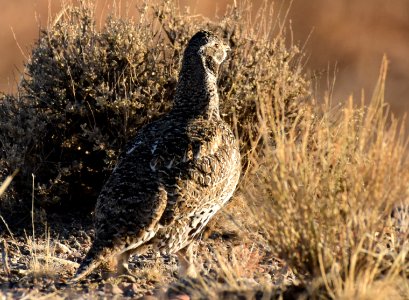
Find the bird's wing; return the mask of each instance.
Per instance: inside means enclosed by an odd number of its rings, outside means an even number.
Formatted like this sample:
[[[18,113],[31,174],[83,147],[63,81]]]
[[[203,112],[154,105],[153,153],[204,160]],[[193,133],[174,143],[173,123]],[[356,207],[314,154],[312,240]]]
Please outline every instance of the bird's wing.
[[[162,217],[159,221],[161,225],[166,226],[170,225],[177,218],[186,217],[186,212],[194,212],[197,208],[206,203],[208,197],[206,195],[215,191],[217,184],[219,172],[220,150],[223,146],[221,142],[219,131],[218,124],[208,124],[210,123],[197,121],[187,124],[186,128],[184,128],[183,135],[174,134],[166,143],[166,155],[159,152],[157,157],[161,158],[159,173],[167,193],[168,199],[166,207]]]
[[[135,139],[133,144],[129,145],[104,187],[98,199],[95,212],[96,224],[96,239],[101,240],[112,240],[112,243],[119,244],[123,247],[128,247],[132,244],[139,243],[140,239],[145,239],[148,231],[150,237],[157,230],[158,222],[166,206],[168,199],[167,191],[160,179],[160,174],[155,166],[155,160],[157,160],[154,149],[162,143],[160,136],[155,142],[155,139],[159,134],[161,127],[153,124],[140,132]]]

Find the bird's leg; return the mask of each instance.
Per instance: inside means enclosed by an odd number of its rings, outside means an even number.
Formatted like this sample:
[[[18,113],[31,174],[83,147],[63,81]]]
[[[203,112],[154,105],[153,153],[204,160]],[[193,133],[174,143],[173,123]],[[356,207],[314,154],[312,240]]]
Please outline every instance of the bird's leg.
[[[117,260],[117,273],[119,276],[122,275],[132,276],[131,272],[129,270],[128,262],[130,257],[132,253],[131,251],[127,251],[118,255]]]
[[[117,257],[117,273],[118,277],[127,279],[131,281],[132,282],[136,282],[137,277],[130,272],[128,264],[129,259],[131,255],[135,254],[140,255],[144,253],[148,250],[148,246],[146,244],[135,249],[132,249],[122,253]]]
[[[130,257],[132,253],[132,251],[126,251],[126,252],[119,254],[117,258],[117,278],[119,278],[132,282],[136,282],[137,280],[136,276],[131,273],[129,269],[128,262]]]
[[[180,250],[176,253],[178,257],[179,265],[179,275],[181,278],[186,277],[192,278],[196,278],[198,277],[196,269],[193,260],[193,243],[190,243],[188,246]]]

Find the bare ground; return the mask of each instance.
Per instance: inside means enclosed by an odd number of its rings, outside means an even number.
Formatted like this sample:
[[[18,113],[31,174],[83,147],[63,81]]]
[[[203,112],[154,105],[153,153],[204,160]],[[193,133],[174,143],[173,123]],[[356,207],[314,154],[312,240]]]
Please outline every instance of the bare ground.
[[[262,238],[258,233],[245,231],[235,222],[230,213],[222,212],[212,222],[195,246],[195,263],[200,275],[198,279],[178,278],[177,258],[173,256],[158,257],[151,253],[145,256],[131,258],[130,267],[136,279],[118,278],[104,268],[100,268],[86,279],[75,285],[67,285],[67,280],[71,278],[92,242],[93,234],[92,218],[73,214],[68,216],[57,214],[45,217],[41,212],[36,212],[34,237],[29,215],[16,223],[20,223],[19,229],[14,230],[16,225],[8,226],[13,229],[3,235],[1,242],[0,295],[3,299],[101,299],[112,298],[116,299],[129,298],[158,299],[212,299],[216,298],[231,299],[247,299],[276,298],[283,287],[294,283],[294,276],[285,264],[271,255]],[[290,289],[286,297],[290,299],[303,289]]]

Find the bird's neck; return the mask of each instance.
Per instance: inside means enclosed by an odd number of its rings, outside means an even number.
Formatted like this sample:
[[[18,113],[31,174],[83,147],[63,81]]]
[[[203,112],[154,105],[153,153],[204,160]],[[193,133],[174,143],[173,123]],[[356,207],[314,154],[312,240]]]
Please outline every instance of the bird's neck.
[[[190,116],[194,117],[201,116],[206,119],[220,118],[219,107],[219,100],[217,88],[217,75],[205,68],[204,64],[200,61],[200,57],[184,63],[181,70],[174,100],[174,106],[173,110],[177,112],[181,111],[189,117]]]

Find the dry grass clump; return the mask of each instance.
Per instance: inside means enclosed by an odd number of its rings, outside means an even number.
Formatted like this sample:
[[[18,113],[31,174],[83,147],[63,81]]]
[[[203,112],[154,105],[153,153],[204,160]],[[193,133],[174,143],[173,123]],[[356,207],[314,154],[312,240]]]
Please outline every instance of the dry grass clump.
[[[47,28],[42,30],[25,67],[25,74],[19,86],[19,95],[3,95],[0,101],[0,159],[1,173],[5,175],[20,167],[21,173],[16,179],[18,192],[31,192],[31,173],[36,175],[36,195],[38,203],[43,206],[56,204],[74,208],[92,207],[103,183],[112,169],[121,150],[141,126],[170,110],[184,45],[198,29],[212,29],[228,40],[233,50],[232,56],[223,69],[220,80],[223,117],[231,123],[237,123],[236,133],[243,139],[243,154],[253,147],[251,133],[256,133],[257,105],[261,98],[267,97],[282,109],[290,124],[300,107],[298,99],[308,93],[308,84],[302,74],[299,62],[301,56],[295,46],[286,47],[281,27],[276,24],[276,38],[270,29],[258,29],[272,27],[270,10],[266,6],[256,19],[252,22],[250,3],[244,1],[236,7],[230,7],[226,15],[216,24],[183,11],[172,1],[163,1],[153,6],[141,1],[137,17],[113,13],[103,21],[96,17],[93,1],[81,1],[76,5],[68,3],[54,21]]]
[[[407,213],[402,206],[408,202],[409,163],[407,159],[406,138],[397,120],[389,116],[387,106],[384,101],[385,80],[387,64],[385,59],[382,65],[380,78],[369,105],[355,106],[352,98],[344,105],[332,110],[327,104],[320,112],[310,110],[288,134],[282,130],[285,120],[276,117],[277,112],[268,101],[261,103],[259,110],[261,128],[271,128],[274,134],[275,146],[266,145],[254,161],[256,166],[246,182],[248,199],[251,203],[276,255],[283,259],[307,282],[313,281],[310,292],[314,295],[325,295],[339,299],[370,299],[370,295],[385,299],[392,295],[409,296],[408,286],[397,284],[405,281],[408,274],[408,242]]]
[[[272,285],[269,270],[265,270],[264,268],[274,269],[274,267],[266,266],[264,260],[264,254],[260,248],[253,244],[243,244],[232,247],[231,246],[212,244],[212,246],[200,247],[200,251],[196,252],[194,263],[196,269],[201,275],[197,278],[181,278],[176,282],[170,285],[168,293],[170,299],[177,298],[173,295],[187,294],[191,299],[269,299],[272,295]]]
[[[42,241],[34,236],[27,236],[26,238],[27,246],[30,252],[30,259],[28,267],[28,271],[33,278],[35,279],[43,277],[56,277],[58,271],[57,268],[57,263],[53,260],[55,256],[55,245],[52,245],[49,231],[46,231],[46,235],[43,241]]]

